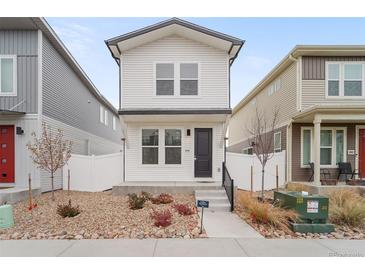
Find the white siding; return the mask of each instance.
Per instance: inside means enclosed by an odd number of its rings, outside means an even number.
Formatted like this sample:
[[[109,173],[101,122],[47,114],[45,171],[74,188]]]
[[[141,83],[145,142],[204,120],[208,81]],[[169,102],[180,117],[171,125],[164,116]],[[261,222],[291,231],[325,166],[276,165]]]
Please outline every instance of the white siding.
[[[221,181],[221,166],[223,159],[224,152],[223,143],[221,140],[222,137],[223,123],[171,123],[169,124],[145,124],[128,124],[127,132],[126,165],[126,181],[198,181],[203,179],[194,177],[194,128],[212,128],[212,175],[214,181]],[[173,128],[182,129],[182,165],[167,165],[161,164],[152,166],[142,165],[141,132],[141,128],[158,128],[162,130],[165,128]],[[159,158],[164,157],[164,146],[160,141]],[[186,136],[186,130],[191,128],[191,136]]]
[[[5,119],[1,118],[0,123],[2,125],[14,125],[15,129],[18,126],[24,130],[24,134],[20,135],[14,134],[15,142],[15,181],[16,187],[28,187],[28,175],[30,172],[32,179],[32,183],[33,187],[40,187],[39,178],[39,172],[31,160],[29,152],[26,146],[26,144],[32,140],[31,133],[33,132],[37,132],[37,115],[29,114],[22,117],[16,118],[9,118]]]
[[[125,52],[122,57],[122,108],[229,108],[228,79],[228,55],[224,52],[191,40],[176,36],[171,36],[144,45]],[[199,62],[200,71],[199,92],[199,96],[183,96],[159,97],[155,95],[154,75],[155,71],[154,66],[156,62],[191,62]],[[175,90],[175,95],[180,93]]]
[[[104,138],[94,135],[71,126],[65,124],[59,121],[53,119],[43,115],[43,121],[47,123],[51,128],[51,129],[55,131],[58,129],[64,130],[63,131],[65,139],[72,141],[72,153],[84,155],[91,154],[100,155],[114,153],[122,150],[122,146],[121,145],[110,141]],[[51,186],[50,175],[46,171],[41,171],[41,180],[42,192],[51,190]],[[56,189],[62,189],[62,182],[63,174],[60,169],[55,176],[55,180],[54,184]]]

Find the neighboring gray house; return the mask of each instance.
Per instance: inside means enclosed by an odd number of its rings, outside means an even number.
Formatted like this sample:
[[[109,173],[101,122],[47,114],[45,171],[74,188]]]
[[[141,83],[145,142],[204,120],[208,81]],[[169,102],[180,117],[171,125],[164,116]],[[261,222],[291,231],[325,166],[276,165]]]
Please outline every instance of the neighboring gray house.
[[[117,110],[103,97],[49,25],[44,18],[0,18],[0,138],[1,144],[0,187],[17,187],[21,188],[27,186],[27,174],[32,173],[34,187],[41,187],[42,192],[50,190],[50,182],[48,174],[35,168],[30,159],[26,146],[30,139],[31,132],[41,133],[42,122],[46,122],[53,130],[62,129],[66,138],[73,142],[73,153],[87,155],[107,154],[121,151],[121,129]],[[57,173],[56,188],[62,188],[62,172]]]

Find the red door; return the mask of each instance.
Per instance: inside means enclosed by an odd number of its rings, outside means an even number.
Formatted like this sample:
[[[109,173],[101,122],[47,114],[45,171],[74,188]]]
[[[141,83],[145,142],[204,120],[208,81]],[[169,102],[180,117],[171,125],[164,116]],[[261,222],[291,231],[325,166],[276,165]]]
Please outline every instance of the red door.
[[[14,164],[14,126],[5,126],[1,125],[0,128],[0,183],[14,183],[14,175],[15,171]]]
[[[360,129],[359,132],[359,170],[361,177],[364,177],[365,175],[365,129]]]

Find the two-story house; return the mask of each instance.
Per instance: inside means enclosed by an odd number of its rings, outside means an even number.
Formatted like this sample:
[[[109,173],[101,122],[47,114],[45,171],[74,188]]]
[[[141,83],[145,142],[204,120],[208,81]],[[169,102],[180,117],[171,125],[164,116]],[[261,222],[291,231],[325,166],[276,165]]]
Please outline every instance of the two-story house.
[[[125,170],[124,181],[132,182],[139,181],[169,181],[194,182],[205,181],[216,182],[222,179],[222,162],[224,158],[224,138],[229,117],[231,113],[230,100],[230,68],[243,44],[242,40],[175,18],[107,40],[106,43],[120,70],[120,101],[119,112],[125,143]]]
[[[277,151],[286,150],[286,175],[287,181],[307,181],[311,179],[312,172],[309,163],[314,163],[314,184],[320,184],[321,175],[320,169],[325,168],[329,170],[331,178],[337,178],[338,171],[337,164],[341,162],[350,162],[353,168],[359,169],[363,178],[365,174],[365,46],[307,46],[297,46],[233,109],[233,113],[229,126],[229,151],[249,154],[252,153],[251,146],[247,141],[248,134],[244,126],[251,122],[256,108],[261,108],[269,115],[273,109],[279,109],[279,124],[274,134],[273,149]]]
[[[73,142],[73,153],[86,155],[118,152],[122,149],[120,124],[117,110],[103,97],[46,21],[42,18],[0,18],[0,164],[0,187],[15,187],[19,189],[28,187],[28,172],[32,175],[33,187],[46,191],[51,189],[49,174],[38,169],[32,163],[26,145],[31,139],[31,133],[35,132],[39,137],[43,121],[53,130],[62,129],[65,137]],[[55,188],[62,188],[62,170],[55,177]]]

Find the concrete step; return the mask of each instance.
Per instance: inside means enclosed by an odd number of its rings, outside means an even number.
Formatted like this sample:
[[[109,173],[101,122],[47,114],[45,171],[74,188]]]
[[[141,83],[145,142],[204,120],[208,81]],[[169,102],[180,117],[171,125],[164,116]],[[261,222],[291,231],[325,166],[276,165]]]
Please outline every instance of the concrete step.
[[[195,196],[198,197],[226,197],[226,193],[224,189],[217,189],[213,190],[196,190],[195,192]]]

